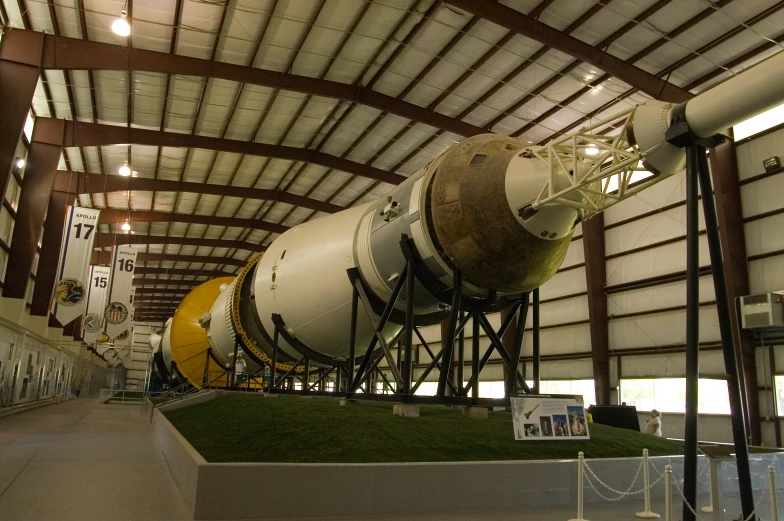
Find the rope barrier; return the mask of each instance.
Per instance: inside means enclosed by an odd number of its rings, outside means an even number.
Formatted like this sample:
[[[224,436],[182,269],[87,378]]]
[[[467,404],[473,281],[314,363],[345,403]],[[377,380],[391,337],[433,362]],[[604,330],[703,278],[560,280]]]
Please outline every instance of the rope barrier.
[[[665,479],[665,521],[672,521],[672,488],[673,482],[683,502],[698,521],[704,521],[695,508],[685,498],[681,484],[682,480],[674,476],[671,465],[666,465],[662,473],[655,465],[649,461],[647,449],[644,449],[642,458],[631,483],[626,490],[617,490],[603,481],[585,460],[583,451],[578,454],[577,508],[577,517],[569,521],[587,521],[583,518],[584,510],[584,483],[586,482],[597,496],[606,501],[614,502],[632,496],[644,493],[645,497],[645,510],[636,514],[637,518],[648,519],[660,518],[660,515],[650,510],[650,490],[660,482]],[[742,521],[749,521],[755,516],[767,494],[769,496],[772,519],[778,519],[778,507],[776,495],[775,472],[771,464],[767,474],[752,473],[754,476],[766,478],[764,487],[759,496],[752,512]],[[648,472],[649,466],[654,468],[659,477],[650,483]],[[638,481],[641,471],[643,472],[643,488],[632,490]],[[697,474],[698,478],[703,475],[710,466],[710,462],[706,460],[705,464]],[[600,488],[605,489],[615,495],[615,498],[605,494]]]

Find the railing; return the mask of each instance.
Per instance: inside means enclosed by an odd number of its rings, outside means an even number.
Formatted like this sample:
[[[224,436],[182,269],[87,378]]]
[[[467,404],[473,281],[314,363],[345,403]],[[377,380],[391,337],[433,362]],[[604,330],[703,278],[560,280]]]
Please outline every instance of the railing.
[[[189,381],[160,394],[154,399],[150,398],[150,400],[156,408],[168,404],[199,392],[201,389],[209,389],[222,378],[229,378],[230,374],[223,370],[213,370],[198,376],[193,380],[204,382],[198,387],[192,385]]]
[[[124,405],[129,404],[139,405],[145,400],[146,395],[143,391],[134,389],[107,389],[105,388],[100,390],[100,403],[111,403]]]

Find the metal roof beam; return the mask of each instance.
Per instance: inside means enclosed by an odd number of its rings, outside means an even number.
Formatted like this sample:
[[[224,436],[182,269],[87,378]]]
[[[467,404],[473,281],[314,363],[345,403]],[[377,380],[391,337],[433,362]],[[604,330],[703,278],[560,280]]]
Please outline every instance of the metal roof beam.
[[[155,285],[178,286],[196,287],[202,284],[207,281],[178,280],[163,280],[144,278],[134,278],[132,285],[134,286]]]
[[[356,102],[464,136],[471,136],[485,132],[481,128],[459,120],[373,90],[363,86],[240,65],[98,42],[45,34],[44,39],[42,69],[69,70],[111,70],[138,71],[215,78]],[[15,47],[23,44],[17,42],[29,40],[31,31],[12,28],[3,35],[3,46]]]
[[[290,228],[280,224],[258,220],[230,217],[174,213],[155,211],[110,209],[102,209],[98,223],[103,224],[131,222],[173,222],[245,228],[258,229],[281,234]]]
[[[521,35],[535,40],[587,63],[593,65],[657,99],[670,102],[684,102],[692,96],[687,91],[656,76],[632,65],[606,52],[606,49],[597,48],[522,13],[491,0],[445,0],[450,4],[472,14],[486,19],[500,26],[516,32]]]
[[[378,168],[321,152],[316,150],[254,142],[250,142],[213,137],[94,123],[57,120],[64,123],[64,136],[62,146],[69,147],[102,146],[126,144],[134,144],[166,147],[203,149],[305,162],[317,164],[359,176],[396,185],[404,181],[406,177]],[[51,118],[37,118],[36,124],[43,120]]]
[[[211,263],[228,265],[240,267],[244,267],[248,262],[240,259],[230,258],[190,255],[168,254],[149,253],[139,252],[137,255],[137,262],[160,262],[169,261],[178,262],[201,263],[207,264]],[[96,265],[109,265],[111,261],[111,251],[93,251],[91,259],[91,264]]]
[[[209,183],[183,182],[179,181],[133,177],[123,177],[116,175],[93,174],[69,171],[58,171],[55,180],[54,190],[82,194],[136,191],[134,192],[151,191],[190,193],[195,193],[261,200],[271,200],[312,209],[320,212],[333,213],[343,210],[341,206],[281,191],[230,185],[220,185]]]
[[[217,277],[234,276],[234,274],[218,270],[202,270],[180,269],[159,268],[151,267],[137,267],[134,271],[134,275],[141,275],[160,274],[176,276],[203,276],[217,278]]]
[[[205,246],[221,248],[232,248],[241,249],[253,252],[263,251],[264,248],[260,245],[247,242],[232,240],[207,239],[188,237],[177,237],[136,234],[126,234],[98,233],[95,239],[94,248],[110,247],[114,245],[150,245],[154,244],[173,245]]]

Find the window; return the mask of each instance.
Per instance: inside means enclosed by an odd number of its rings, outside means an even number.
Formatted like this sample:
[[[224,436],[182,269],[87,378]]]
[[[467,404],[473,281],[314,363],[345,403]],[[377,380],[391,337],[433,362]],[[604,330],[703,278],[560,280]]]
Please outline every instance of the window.
[[[784,375],[776,375],[774,382],[776,395],[777,411],[777,415],[784,416]]]
[[[734,139],[739,140],[757,134],[784,122],[784,104],[776,107],[738,124],[733,127]]]
[[[657,378],[653,379],[621,379],[621,401],[634,406],[639,410],[644,411],[656,409],[662,412],[685,413],[685,399],[686,383],[685,378]],[[729,414],[730,412],[727,382],[723,380],[705,379],[700,378],[699,383],[699,397],[698,412],[708,414]]]
[[[34,125],[34,121],[31,114],[28,113],[24,126],[23,131],[28,143],[30,143],[32,135]]]
[[[560,394],[583,395],[585,407],[596,403],[594,381],[593,379],[584,379],[580,380],[544,380],[540,382],[540,394]]]

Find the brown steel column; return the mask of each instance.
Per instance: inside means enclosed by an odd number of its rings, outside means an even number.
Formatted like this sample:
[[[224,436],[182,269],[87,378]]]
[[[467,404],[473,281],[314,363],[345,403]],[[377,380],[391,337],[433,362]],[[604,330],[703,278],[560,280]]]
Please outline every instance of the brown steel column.
[[[28,154],[28,158],[13,232],[3,290],[3,298],[24,298],[42,229],[58,165],[62,152],[64,121],[48,119],[36,122]]]
[[[725,272],[725,278],[731,315],[731,322],[739,368],[744,394],[747,429],[752,445],[759,445],[761,439],[755,350],[751,331],[741,329],[738,319],[736,303],[737,298],[750,293],[745,238],[735,144],[731,139],[724,144],[712,149],[709,156]]]
[[[36,282],[34,289],[30,314],[36,316],[45,316],[48,312],[54,285],[56,280],[60,250],[65,222],[65,206],[74,203],[75,195],[57,191],[53,191],[49,200],[43,231],[43,235],[39,260],[36,272]],[[58,323],[58,327],[62,326]]]
[[[13,167],[17,149],[30,108],[39,77],[45,34],[11,29],[4,34],[0,47],[0,113],[2,117],[0,136],[0,194],[5,194],[10,173]]]
[[[609,335],[608,326],[607,300],[604,290],[606,282],[606,269],[604,227],[603,214],[599,214],[583,222],[582,226],[590,328],[593,368],[597,405],[610,405]]]

